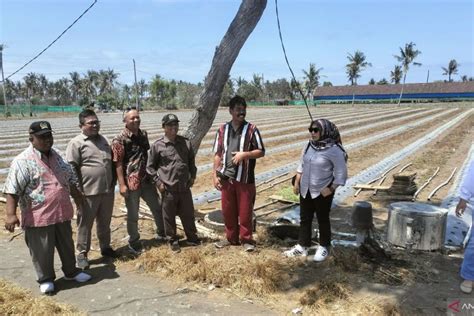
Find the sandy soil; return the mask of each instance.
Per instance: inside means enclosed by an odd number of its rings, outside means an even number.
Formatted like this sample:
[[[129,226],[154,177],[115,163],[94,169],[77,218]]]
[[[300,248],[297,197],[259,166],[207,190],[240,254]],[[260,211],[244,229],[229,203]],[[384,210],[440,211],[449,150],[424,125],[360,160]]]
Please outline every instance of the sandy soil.
[[[445,314],[448,298],[466,297],[458,290],[459,278],[458,271],[462,258],[460,253],[434,252],[411,252],[393,248],[388,251],[389,258],[374,258],[362,252],[358,253],[344,248],[336,247],[332,256],[322,264],[315,264],[309,261],[297,260],[292,262],[291,271],[285,271],[289,276],[288,284],[275,292],[262,298],[259,304],[264,304],[279,314],[289,314],[293,308],[304,306],[304,314],[344,313],[361,314]],[[462,165],[474,138],[474,115],[471,115],[432,142],[401,162],[399,167],[390,172],[384,185],[391,185],[393,175],[403,165],[413,163],[406,171],[417,173],[416,182],[418,187],[431,176],[436,168],[441,167],[438,176],[418,196],[418,201],[425,202],[430,191],[449,176],[453,169]],[[464,110],[459,110],[397,135],[349,152],[349,172],[351,176],[376,163],[385,157],[400,150],[422,136],[444,124]],[[350,225],[351,207],[355,201],[367,200],[373,205],[375,226],[381,237],[384,233],[390,201],[377,199],[371,191],[364,191],[356,197],[349,197],[341,206],[334,209],[331,214],[334,231],[351,233],[355,231]],[[123,251],[127,238],[122,198],[117,195],[112,228],[112,245]],[[257,164],[257,173],[296,161],[300,155],[301,147],[260,159]],[[277,240],[268,236],[260,229],[256,238],[263,252],[268,251],[277,258],[281,250],[292,243],[288,240]],[[318,293],[315,284],[321,285],[324,280],[328,280],[330,286],[340,286],[331,290],[339,295],[331,301],[309,304],[311,297]],[[159,246],[153,241],[154,230],[152,220],[143,218],[140,222],[141,233],[147,247]],[[343,137],[344,144],[349,144],[396,126],[384,125],[357,134]],[[256,206],[268,203],[270,197],[289,185],[287,181],[257,194]],[[193,189],[194,194],[213,190],[209,172],[199,176]],[[307,128],[306,127],[289,129],[287,140],[265,144],[268,148],[306,139],[302,137],[294,138],[291,134]],[[207,213],[220,207],[219,201],[196,207],[196,215],[199,220]],[[138,268],[133,257],[118,265],[132,275]],[[440,190],[430,203],[438,205],[448,192],[449,185]],[[256,213],[263,213],[286,204],[279,202],[260,209]],[[91,258],[99,259],[97,242],[94,236]],[[283,212],[277,212],[261,218],[266,221],[271,221]],[[0,204],[0,225],[3,226],[4,204]],[[199,158],[200,163],[211,163],[212,156]],[[8,239],[12,236],[4,231],[0,233],[1,239]],[[401,120],[396,125],[406,124],[410,120]],[[250,300],[258,297],[245,296]],[[212,241],[207,239],[205,246]],[[382,310],[373,307],[382,306]]]

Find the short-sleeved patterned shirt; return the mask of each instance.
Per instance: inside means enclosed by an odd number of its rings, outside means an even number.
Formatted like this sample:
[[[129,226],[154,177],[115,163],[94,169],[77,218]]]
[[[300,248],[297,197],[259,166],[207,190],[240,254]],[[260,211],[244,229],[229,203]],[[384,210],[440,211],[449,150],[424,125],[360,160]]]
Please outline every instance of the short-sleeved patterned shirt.
[[[54,149],[51,149],[49,156],[44,155],[31,145],[15,158],[12,163],[2,192],[19,196],[19,204],[21,212],[21,227],[42,227],[71,220],[73,216],[73,209],[70,198],[70,185],[78,186],[77,177],[72,169]]]
[[[265,150],[259,130],[255,125],[246,121],[243,124],[237,131],[234,131],[230,121],[220,126],[216,134],[213,151],[221,158],[221,166],[219,166],[219,171],[241,183],[255,183],[255,176],[254,171],[256,163],[256,159],[243,160],[235,169],[231,163],[227,163],[232,156],[232,151],[242,151],[249,152],[258,149],[265,153]]]
[[[146,167],[148,156],[148,151],[150,147],[147,134],[145,130],[139,130],[138,134],[134,135],[129,129],[125,128],[122,132],[113,139],[111,149],[112,147],[112,162],[122,162],[124,173],[124,177],[129,190],[134,191],[140,188],[140,184],[147,176]]]

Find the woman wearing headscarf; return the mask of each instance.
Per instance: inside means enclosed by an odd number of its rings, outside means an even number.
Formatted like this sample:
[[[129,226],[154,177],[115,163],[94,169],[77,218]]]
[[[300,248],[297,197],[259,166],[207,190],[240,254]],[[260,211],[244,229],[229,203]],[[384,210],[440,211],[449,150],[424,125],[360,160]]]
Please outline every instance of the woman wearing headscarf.
[[[331,242],[331,231],[329,214],[336,189],[345,184],[347,177],[347,155],[342,145],[340,135],[336,125],[326,119],[313,120],[308,129],[311,137],[303,149],[294,184],[294,193],[299,194],[300,204],[300,224],[298,244],[289,250],[285,251],[284,255],[288,257],[307,256],[310,245],[311,247],[312,223],[315,212],[319,227],[319,245],[314,256],[313,260],[317,262],[324,261],[329,254],[329,249]]]

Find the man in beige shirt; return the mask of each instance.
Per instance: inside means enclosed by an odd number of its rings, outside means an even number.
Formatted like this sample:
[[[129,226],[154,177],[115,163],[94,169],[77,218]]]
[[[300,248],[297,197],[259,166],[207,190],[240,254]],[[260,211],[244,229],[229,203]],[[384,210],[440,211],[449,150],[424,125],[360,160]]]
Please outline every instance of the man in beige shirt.
[[[91,244],[91,233],[94,220],[96,220],[97,235],[102,255],[110,257],[117,257],[116,252],[110,247],[110,223],[113,210],[115,181],[111,156],[111,149],[106,138],[99,134],[100,127],[100,123],[94,111],[90,110],[83,110],[79,115],[79,126],[82,132],[70,141],[66,150],[66,157],[68,162],[72,165],[78,176],[80,185],[85,197],[85,201],[78,210],[77,219],[78,230],[77,235],[77,267],[84,269],[88,268],[89,264],[87,257]]]

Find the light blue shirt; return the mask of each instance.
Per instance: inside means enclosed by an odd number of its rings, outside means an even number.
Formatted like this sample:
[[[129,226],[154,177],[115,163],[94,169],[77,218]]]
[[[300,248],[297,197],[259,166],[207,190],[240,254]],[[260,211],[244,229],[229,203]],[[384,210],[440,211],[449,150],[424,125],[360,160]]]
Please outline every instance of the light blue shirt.
[[[460,191],[460,198],[461,198],[467,201],[474,197],[474,161],[471,161],[469,168],[462,185]]]
[[[316,149],[305,144],[301,157],[297,172],[302,174],[300,184],[300,195],[305,198],[309,190],[312,198],[313,199],[319,196],[321,191],[332,182],[334,187],[345,185],[347,178],[347,168],[344,153],[337,145],[321,149]]]

